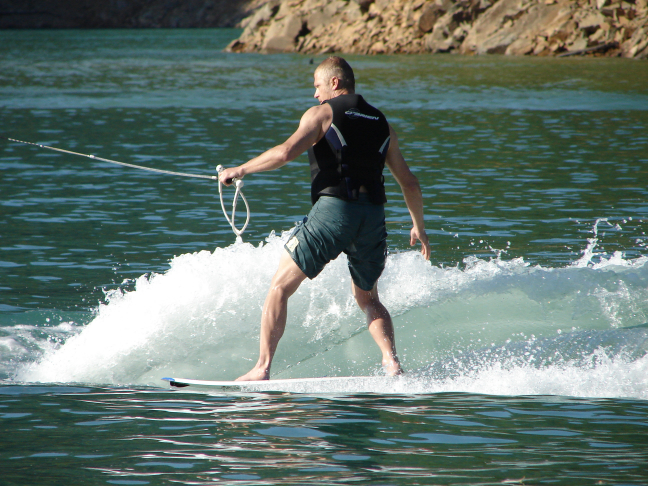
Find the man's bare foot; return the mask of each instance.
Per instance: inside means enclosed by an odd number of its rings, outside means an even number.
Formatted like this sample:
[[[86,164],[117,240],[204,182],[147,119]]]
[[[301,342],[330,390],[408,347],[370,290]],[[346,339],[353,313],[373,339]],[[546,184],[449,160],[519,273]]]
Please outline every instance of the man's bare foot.
[[[258,368],[256,367],[252,369],[252,370],[238,378],[234,381],[256,381],[269,380],[269,369]]]
[[[383,358],[382,364],[384,372],[389,376],[395,376],[399,375],[403,373],[398,358],[394,356],[390,358]]]

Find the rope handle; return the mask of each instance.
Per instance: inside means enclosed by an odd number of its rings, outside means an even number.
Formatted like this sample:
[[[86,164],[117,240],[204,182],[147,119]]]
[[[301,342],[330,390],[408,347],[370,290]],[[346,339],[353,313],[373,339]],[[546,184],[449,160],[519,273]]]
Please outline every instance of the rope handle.
[[[250,210],[249,205],[241,189],[244,185],[243,179],[232,179],[233,183],[235,184],[236,188],[232,205],[232,212],[231,219],[229,217],[224,203],[222,190],[223,184],[219,177],[219,193],[222,211],[225,217],[235,234],[240,237],[248,226],[250,219]],[[234,222],[236,213],[236,208],[239,195],[240,195],[244,202],[246,207],[247,215],[246,221],[244,225],[240,230],[236,227]],[[219,175],[224,169],[223,165],[218,165],[215,169]]]
[[[222,184],[218,176],[212,176],[197,174],[184,173],[159,169],[117,161],[93,155],[75,152],[59,148],[31,142],[19,140],[7,137],[0,133],[0,139],[5,139],[14,142],[24,144],[68,154],[85,157],[95,160],[119,165],[159,173],[170,175],[204,179],[215,180],[219,180],[219,192],[222,210],[235,235],[240,238],[242,234],[248,226],[250,219],[250,210],[249,205],[243,193],[240,189],[244,184],[242,180],[234,179],[236,190],[233,201],[232,218],[230,219],[225,209],[222,192]],[[237,202],[240,194],[245,204],[247,212],[247,219],[242,229],[237,229],[234,224]],[[224,169],[220,164],[216,169],[219,174]]]

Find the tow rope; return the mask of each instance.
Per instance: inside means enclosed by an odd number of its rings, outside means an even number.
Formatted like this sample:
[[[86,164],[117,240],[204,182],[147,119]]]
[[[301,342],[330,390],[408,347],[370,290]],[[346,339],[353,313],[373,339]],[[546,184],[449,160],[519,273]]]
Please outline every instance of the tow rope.
[[[231,218],[229,217],[225,208],[222,189],[223,184],[217,175],[213,176],[185,173],[154,168],[113,160],[92,155],[75,152],[59,148],[36,143],[19,140],[7,137],[1,137],[10,141],[34,146],[63,153],[89,158],[95,160],[158,173],[186,177],[213,180],[218,180],[219,184],[219,193],[222,211],[236,236],[242,239],[242,235],[249,223],[250,217],[250,210],[248,202],[241,189],[244,185],[242,179],[232,179],[235,186],[235,191]],[[236,211],[236,205],[240,194],[245,204],[247,213],[247,219],[242,229],[237,229],[234,222]],[[225,169],[219,164],[216,169],[218,174]]]

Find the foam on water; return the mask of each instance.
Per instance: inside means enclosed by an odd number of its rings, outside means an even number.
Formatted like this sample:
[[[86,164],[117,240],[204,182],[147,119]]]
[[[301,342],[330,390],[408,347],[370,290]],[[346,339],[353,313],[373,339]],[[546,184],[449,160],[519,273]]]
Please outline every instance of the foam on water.
[[[648,258],[625,259],[621,253],[610,256],[595,255],[596,237],[578,262],[563,268],[534,267],[520,258],[507,261],[498,256],[486,261],[470,256],[461,267],[442,268],[428,264],[415,250],[391,254],[379,286],[382,299],[394,317],[399,353],[409,376],[392,384],[366,389],[329,391],[420,393],[451,391],[502,394],[546,394],[647,398],[648,304]],[[272,234],[258,247],[245,243],[174,257],[167,273],[141,276],[132,292],[110,291],[91,322],[82,327],[63,323],[48,330],[49,336],[30,344],[39,348],[39,358],[15,371],[16,380],[30,382],[72,382],[114,384],[159,384],[162,376],[181,376],[199,379],[231,379],[248,370],[256,359],[258,348],[258,325],[267,288],[280,257],[287,233],[279,237]],[[344,255],[329,265],[314,281],[306,281],[290,300],[288,324],[273,366],[274,378],[318,376],[379,374],[379,353],[350,294],[350,281]],[[5,339],[1,344],[18,352],[15,341]]]

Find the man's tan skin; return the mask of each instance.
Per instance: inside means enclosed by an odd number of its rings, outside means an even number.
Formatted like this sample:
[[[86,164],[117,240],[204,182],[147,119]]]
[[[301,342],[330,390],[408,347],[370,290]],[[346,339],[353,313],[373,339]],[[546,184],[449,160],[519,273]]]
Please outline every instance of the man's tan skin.
[[[281,167],[305,152],[322,138],[332,123],[333,113],[331,107],[323,102],[344,94],[354,94],[350,90],[341,88],[339,78],[329,74],[327,69],[319,67],[314,72],[315,97],[321,103],[305,112],[295,133],[283,143],[237,167],[223,170],[220,175],[220,180],[229,185],[232,179],[258,172],[273,170]],[[237,381],[269,380],[271,363],[279,341],[285,331],[288,299],[298,288],[306,276],[286,251],[284,251],[264,304],[261,322],[259,359],[252,370],[240,377]],[[390,143],[385,163],[400,186],[413,223],[410,233],[410,245],[415,245],[417,240],[421,242],[421,254],[429,261],[430,251],[424,225],[422,193],[417,179],[410,170],[401,153],[395,131],[390,125]],[[353,283],[352,291],[357,303],[366,315],[369,331],[382,352],[382,364],[387,375],[396,375],[402,372],[395,346],[393,323],[389,313],[380,301],[376,284],[371,291],[363,291]]]

